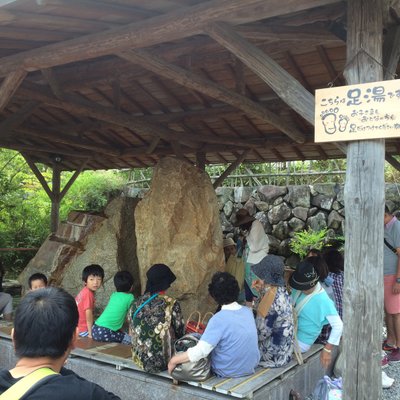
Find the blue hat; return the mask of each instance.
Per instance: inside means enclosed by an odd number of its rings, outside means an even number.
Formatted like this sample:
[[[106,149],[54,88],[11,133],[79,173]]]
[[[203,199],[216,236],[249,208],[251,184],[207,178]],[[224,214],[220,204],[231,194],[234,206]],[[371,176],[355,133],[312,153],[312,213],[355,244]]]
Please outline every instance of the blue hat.
[[[251,268],[252,272],[259,278],[261,279],[267,284],[284,287],[286,283],[284,279],[284,264],[282,258],[278,256],[274,255],[267,255],[257,264],[252,265]]]

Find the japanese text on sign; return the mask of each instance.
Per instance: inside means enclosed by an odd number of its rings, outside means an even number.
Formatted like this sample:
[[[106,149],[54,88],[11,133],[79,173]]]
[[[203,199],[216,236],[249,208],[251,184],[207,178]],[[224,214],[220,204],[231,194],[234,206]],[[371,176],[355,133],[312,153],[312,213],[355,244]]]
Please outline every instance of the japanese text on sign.
[[[316,90],[315,98],[316,102],[315,119],[315,142],[329,142],[357,140],[396,137],[400,137],[400,80],[385,81]]]

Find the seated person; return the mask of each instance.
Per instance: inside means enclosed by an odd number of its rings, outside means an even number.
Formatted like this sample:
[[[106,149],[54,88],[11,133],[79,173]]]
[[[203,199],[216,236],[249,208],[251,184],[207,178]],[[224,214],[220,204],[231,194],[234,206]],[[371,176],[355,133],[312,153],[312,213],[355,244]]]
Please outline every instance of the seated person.
[[[313,265],[316,272],[319,277],[319,281],[321,285],[327,293],[334,302],[334,295],[332,286],[333,280],[329,275],[329,271],[328,266],[325,261],[321,254],[315,256],[310,256],[305,259]]]
[[[146,272],[147,280],[145,293],[133,302],[132,306],[129,312],[130,334],[132,338],[132,345],[133,361],[142,369],[148,372],[155,373],[165,370],[171,357],[171,350],[176,339],[180,338],[184,333],[184,323],[180,305],[177,301],[166,294],[166,291],[177,278],[166,264],[155,264]]]
[[[5,398],[31,400],[53,399],[64,400],[116,400],[121,399],[111,393],[106,392],[103,388],[82,378],[63,367],[71,351],[75,346],[78,335],[78,310],[73,297],[62,289],[51,287],[29,292],[21,301],[15,313],[14,328],[12,332],[13,343],[18,360],[15,367],[10,370],[0,370],[0,392]],[[35,384],[28,383],[25,377],[40,369],[39,373],[47,373],[47,377]],[[10,393],[18,382],[24,382],[25,393],[18,395]]]
[[[286,288],[284,277],[284,264],[281,257],[274,255],[268,255],[259,263],[251,266],[253,273],[257,276],[258,280],[253,282],[253,286],[258,291],[259,295],[256,305],[257,312],[256,323],[258,335],[258,343],[261,356],[261,360],[260,364],[264,367],[280,367],[288,363],[291,359],[293,351],[293,346],[294,326],[291,300]]]
[[[30,276],[28,280],[29,290],[35,290],[47,287],[48,283],[47,276],[41,273],[35,273]]]
[[[92,331],[92,338],[97,341],[122,343],[127,344],[131,344],[131,338],[127,333],[120,331],[126,319],[127,314],[131,305],[134,300],[134,296],[131,292],[133,284],[133,276],[127,271],[118,271],[114,277],[114,284],[117,291],[112,294],[106,307],[93,326]]]
[[[0,316],[2,313],[4,320],[9,321],[13,320],[12,319],[12,315],[13,309],[12,297],[10,294],[3,292],[3,286],[2,288],[3,279],[5,272],[5,271],[2,263],[0,259]]]
[[[174,355],[167,366],[170,374],[178,364],[189,362],[195,362],[211,354],[211,367],[214,374],[221,377],[239,377],[252,374],[259,362],[260,358],[258,347],[257,332],[252,311],[247,307],[239,305],[236,301],[239,294],[239,284],[233,276],[225,272],[217,272],[209,285],[209,293],[217,303],[221,306],[221,310],[210,319],[204,333],[197,345],[180,354]]]
[[[332,329],[326,344],[321,353],[321,363],[324,368],[328,367],[331,361],[331,352],[333,347],[339,344],[343,328],[343,324],[340,318],[333,302],[319,283],[319,278],[312,264],[306,260],[299,263],[296,268],[289,281],[290,285],[293,289],[291,294],[295,312],[297,316],[297,341],[301,352],[308,351],[321,332],[323,326],[329,323]]]
[[[82,272],[82,280],[84,283],[84,287],[78,294],[75,299],[78,307],[79,315],[79,320],[78,325],[80,337],[87,337],[92,338],[92,329],[94,321],[95,293],[102,285],[104,277],[104,270],[100,265],[92,264],[85,267]]]

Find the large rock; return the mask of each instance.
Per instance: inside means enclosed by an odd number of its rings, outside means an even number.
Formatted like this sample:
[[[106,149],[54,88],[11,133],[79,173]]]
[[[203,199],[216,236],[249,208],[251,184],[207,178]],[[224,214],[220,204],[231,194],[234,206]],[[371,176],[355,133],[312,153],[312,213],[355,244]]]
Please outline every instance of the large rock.
[[[255,214],[257,210],[256,211],[255,200],[252,198],[250,198],[245,204],[243,208],[247,209],[248,210],[250,215],[254,215]]]
[[[133,217],[134,209],[139,200],[125,197],[120,197],[110,202],[101,216],[80,212],[71,212],[67,222],[62,223],[54,236],[50,236],[43,244],[35,256],[24,270],[19,277],[20,282],[27,288],[27,277],[36,272],[43,272],[49,279],[49,283],[56,286],[62,286],[74,296],[80,291],[83,285],[81,278],[83,267],[93,263],[101,265],[105,271],[104,285],[96,293],[96,305],[99,310],[103,309],[107,303],[110,295],[114,291],[113,276],[119,270],[127,270],[132,273],[135,280],[134,289],[135,296],[140,293],[140,286],[139,269],[136,254],[136,240],[134,231],[135,227]]]
[[[219,208],[219,210],[222,210],[225,204],[229,201],[233,201],[233,192],[234,192],[232,188],[224,187],[218,187],[215,191],[217,197]]]
[[[268,216],[270,223],[274,225],[281,221],[287,220],[290,216],[291,214],[291,210],[286,203],[282,203],[274,207],[268,212]]]
[[[260,211],[268,211],[269,209],[269,204],[267,202],[261,201],[256,201],[255,204],[256,208]]]
[[[233,225],[223,212],[221,212],[220,215],[221,228],[223,232],[232,232],[234,228]]]
[[[321,194],[318,194],[312,198],[311,204],[321,209],[328,210],[329,212],[332,208],[332,205],[334,200],[333,197]]]
[[[310,188],[307,186],[288,186],[288,192],[286,196],[285,195],[285,200],[290,203],[292,207],[304,207],[309,208],[310,206]]]
[[[307,224],[311,229],[315,231],[319,231],[327,227],[326,218],[325,214],[322,212],[318,212],[317,214],[309,218],[308,217]]]
[[[281,240],[282,240],[286,239],[289,235],[289,231],[290,231],[287,221],[280,221],[277,225],[273,226],[273,228],[272,235]]]
[[[333,229],[335,230],[339,230],[337,229],[341,228],[341,224],[344,219],[337,211],[334,210],[329,214],[328,219],[328,227]]]
[[[223,207],[223,211],[226,217],[230,217],[232,215],[233,209],[233,202],[229,200],[228,200]]]
[[[258,212],[253,216],[261,222],[264,228],[264,231],[267,233],[271,233],[272,231],[272,226],[269,222],[267,214],[264,212]]]
[[[308,208],[302,207],[297,207],[293,208],[292,212],[294,216],[302,220],[302,221],[306,221],[308,216]]]
[[[327,183],[323,183],[321,184],[314,184],[311,188],[311,190],[313,195],[320,194],[334,198],[335,196],[336,198],[336,184]]]
[[[260,200],[270,203],[274,201],[277,197],[285,195],[287,191],[286,187],[276,186],[270,185],[266,185],[258,188],[258,192],[260,197]]]
[[[399,206],[400,200],[400,185],[396,184],[386,184],[385,187],[385,200],[387,201],[391,201],[396,205],[395,208],[396,210]]]
[[[281,241],[279,240],[274,236],[268,234],[269,244],[269,253],[272,254],[277,254],[279,253],[280,245]]]
[[[288,223],[293,232],[297,232],[303,230],[305,226],[305,222],[298,218],[294,217],[290,219],[290,220]]]
[[[171,295],[180,299],[186,317],[190,312],[198,309],[202,311],[214,309],[215,305],[208,294],[208,285],[214,272],[224,269],[224,257],[222,245],[222,234],[216,196],[210,180],[206,173],[186,162],[168,157],[160,161],[154,170],[151,187],[149,191],[137,207],[135,211],[137,246],[137,255],[139,260],[141,281],[143,286],[146,280],[145,275],[149,267],[155,263],[164,263],[170,266],[177,277],[170,290]]]

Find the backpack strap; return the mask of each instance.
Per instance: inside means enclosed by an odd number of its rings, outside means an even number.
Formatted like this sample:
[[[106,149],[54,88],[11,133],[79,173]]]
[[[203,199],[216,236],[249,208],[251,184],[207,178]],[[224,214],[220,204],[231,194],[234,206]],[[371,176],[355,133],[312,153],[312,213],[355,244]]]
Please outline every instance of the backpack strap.
[[[396,247],[395,249],[386,239],[385,237],[384,239],[384,243],[394,254],[398,254],[397,253]]]
[[[0,397],[1,400],[18,400],[24,396],[27,392],[34,388],[36,388],[45,382],[54,375],[58,375],[60,374],[49,368],[45,367],[44,368],[40,368],[32,372],[19,380],[4,392]]]

